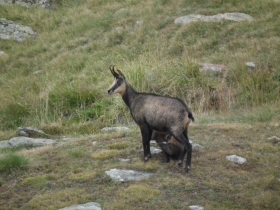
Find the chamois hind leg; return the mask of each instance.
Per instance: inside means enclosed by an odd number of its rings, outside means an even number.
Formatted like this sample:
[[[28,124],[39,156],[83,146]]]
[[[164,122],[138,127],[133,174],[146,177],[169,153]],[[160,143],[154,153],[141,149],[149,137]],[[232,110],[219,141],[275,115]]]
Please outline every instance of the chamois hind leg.
[[[191,166],[192,149],[192,145],[189,142],[189,140],[187,136],[187,132],[185,130],[183,133],[179,134],[173,134],[173,135],[178,142],[179,140],[179,144],[180,142],[184,147],[184,151],[181,156],[180,159],[182,162],[186,153],[187,153],[187,158],[185,171],[186,173],[190,170]]]
[[[142,125],[144,126],[140,126],[140,128],[142,136],[142,141],[144,153],[144,162],[148,161],[151,157],[150,147],[150,143],[152,132],[152,130],[148,128],[148,126],[146,125]]]
[[[187,140],[188,147],[187,154],[186,168],[186,172],[191,169],[191,165],[192,153],[192,145],[189,141],[188,135],[188,131],[186,129],[183,134],[184,134],[184,135]]]

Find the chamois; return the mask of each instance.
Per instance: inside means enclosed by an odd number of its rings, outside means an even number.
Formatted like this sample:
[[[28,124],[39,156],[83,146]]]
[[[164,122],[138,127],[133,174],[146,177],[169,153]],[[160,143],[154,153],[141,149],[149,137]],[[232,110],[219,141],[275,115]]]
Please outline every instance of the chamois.
[[[132,86],[127,83],[126,78],[120,70],[115,71],[114,66],[110,65],[109,69],[114,77],[114,83],[108,88],[108,94],[112,94],[119,93],[125,103],[128,107],[133,118],[140,128],[144,153],[144,162],[148,161],[151,156],[150,147],[150,141],[153,130],[160,132],[169,133],[185,148],[179,159],[184,159],[187,152],[185,172],[189,171],[191,167],[192,150],[192,146],[189,141],[188,134],[188,127],[191,121],[195,121],[192,113],[185,103],[181,99],[148,93],[140,93],[135,91]]]
[[[158,132],[154,130],[153,130],[151,138],[152,140],[156,140],[157,143],[162,150],[164,155],[164,160],[167,164],[170,160],[170,158],[176,160],[178,160],[178,165],[181,165],[183,162],[184,158],[182,155],[184,151],[184,149],[183,145],[178,142],[171,134],[167,133]]]

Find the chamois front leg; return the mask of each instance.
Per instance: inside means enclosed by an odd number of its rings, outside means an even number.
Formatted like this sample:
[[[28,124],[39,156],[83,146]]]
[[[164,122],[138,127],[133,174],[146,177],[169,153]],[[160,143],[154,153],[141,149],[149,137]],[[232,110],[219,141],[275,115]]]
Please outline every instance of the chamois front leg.
[[[187,146],[187,155],[186,168],[186,172],[188,172],[191,168],[192,151],[192,145],[189,141],[188,135],[188,131],[186,129],[183,133],[183,134],[187,141],[186,140]]]
[[[180,160],[183,160],[183,158],[185,155],[187,152],[186,168],[185,166],[184,173],[188,173],[188,172],[191,168],[192,149],[192,146],[190,142],[189,141],[187,134],[187,132],[184,132],[184,133],[177,135],[173,134],[173,135],[177,141],[178,141],[184,146],[184,150],[185,150],[183,154],[181,155]],[[186,150],[186,153],[185,152]]]
[[[140,128],[142,136],[142,141],[144,153],[144,162],[147,162],[151,157],[150,146],[150,142],[151,138],[152,130],[149,129],[148,126],[144,125],[145,126],[140,126]]]

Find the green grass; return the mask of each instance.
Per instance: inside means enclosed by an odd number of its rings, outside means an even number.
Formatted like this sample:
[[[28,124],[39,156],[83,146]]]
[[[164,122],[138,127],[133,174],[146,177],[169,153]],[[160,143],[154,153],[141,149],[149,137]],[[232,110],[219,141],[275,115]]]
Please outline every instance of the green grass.
[[[127,121],[131,120],[122,101],[115,98],[108,98],[106,91],[113,79],[108,69],[109,65],[114,64],[123,71],[129,81],[138,91],[151,92],[179,97],[185,100],[196,114],[212,111],[226,111],[279,102],[279,28],[279,20],[273,17],[279,13],[279,2],[270,0],[265,2],[258,0],[242,2],[238,1],[230,2],[221,1],[201,2],[168,1],[140,2],[129,1],[123,2],[99,2],[87,1],[81,4],[73,0],[56,2],[55,10],[44,10],[40,8],[29,9],[18,6],[3,6],[0,15],[6,18],[30,26],[38,32],[39,36],[34,40],[28,40],[20,44],[13,41],[1,41],[1,48],[7,55],[0,58],[1,67],[1,97],[6,99],[0,102],[1,114],[1,129],[11,129],[19,126],[32,124],[38,127],[48,124],[60,122],[63,129],[67,129],[63,125],[82,123],[91,119],[96,125],[112,123],[114,116],[121,117]],[[175,26],[174,21],[179,16],[195,13],[209,15],[234,11],[244,12],[257,19],[252,22],[236,22],[228,21],[213,23],[196,23],[183,27]],[[199,65],[204,62],[222,64],[229,67],[227,74],[222,78],[199,72]],[[245,66],[246,61],[255,61],[258,67],[252,71]],[[36,70],[43,70],[42,74],[32,75]],[[142,21],[142,26],[135,27],[136,21]],[[209,91],[209,87],[215,90],[215,96]]]
[[[13,170],[19,169],[23,169],[27,167],[29,161],[27,160],[29,159],[23,156],[18,155],[11,153],[7,153],[0,157],[0,171],[2,172],[9,171],[9,172]]]
[[[64,142],[61,146],[10,150],[1,150],[0,161],[0,209],[58,209],[66,206],[93,201],[101,203],[102,207],[112,209],[186,209],[188,205],[201,205],[208,209],[279,209],[279,144],[266,141],[268,137],[277,136],[279,132],[280,60],[279,18],[280,10],[280,0],[224,1],[219,0],[205,1],[162,0],[148,1],[114,1],[88,0],[83,2],[75,0],[57,0],[53,10],[45,10],[39,7],[1,6],[0,16],[30,27],[38,33],[37,39],[20,42],[0,40],[1,50],[7,55],[0,57],[0,139],[5,140],[14,136],[17,127],[34,126],[59,139],[63,136],[78,137],[76,141]],[[108,65],[114,65],[124,73],[128,81],[136,90],[178,97],[184,100],[193,111],[196,121],[189,129],[190,139],[204,146],[204,150],[193,150],[193,167],[190,174],[184,176],[174,162],[163,164],[161,154],[155,155],[149,162],[143,163],[141,136],[138,128],[133,126],[131,134],[115,133],[108,134],[100,132],[103,127],[132,122],[129,111],[119,96],[107,96],[107,90],[113,81]],[[252,22],[237,22],[227,21],[212,23],[195,23],[180,28],[173,23],[176,18],[193,13],[208,15],[227,12],[243,12],[252,16],[256,20]],[[155,173],[150,179],[138,182],[116,183],[105,175],[105,171],[113,168],[132,169]],[[198,71],[202,63],[225,64],[229,70],[222,76]],[[247,158],[245,165],[237,165],[226,161],[225,156],[235,154]],[[256,69],[249,69],[244,64],[250,60],[257,64]],[[129,158],[129,162],[121,162],[118,158]],[[135,26],[136,21],[141,21],[143,25]],[[44,70],[39,74],[32,74],[39,70]]]
[[[10,151],[13,155],[26,157],[31,161],[21,170],[1,171],[1,184],[0,193],[4,196],[0,201],[2,209],[38,209],[39,205],[43,209],[56,209],[71,205],[93,201],[101,204],[103,208],[114,209],[128,208],[133,209],[150,208],[173,209],[183,209],[190,205],[201,205],[208,209],[277,209],[279,205],[280,176],[279,145],[266,139],[277,134],[280,126],[278,121],[268,121],[260,123],[233,123],[228,119],[223,118],[219,124],[213,122],[209,123],[199,122],[190,125],[189,134],[191,140],[202,145],[205,149],[194,149],[193,153],[192,170],[188,175],[182,175],[182,168],[178,167],[174,160],[167,164],[162,163],[163,158],[161,154],[156,154],[146,163],[142,162],[143,157],[141,138],[138,129],[120,137],[118,133],[106,134],[100,133],[91,140],[86,136],[71,142],[65,142],[59,147],[52,146]],[[104,172],[113,168],[130,169],[154,173],[149,179],[136,182],[117,183],[111,180]],[[242,165],[229,162],[225,157],[234,154],[247,158],[247,162]],[[129,158],[129,162],[121,162],[119,158]],[[10,183],[17,178],[17,183]],[[91,141],[97,141],[93,146]],[[52,200],[52,205],[48,203]],[[17,196],[21,197],[20,201]]]

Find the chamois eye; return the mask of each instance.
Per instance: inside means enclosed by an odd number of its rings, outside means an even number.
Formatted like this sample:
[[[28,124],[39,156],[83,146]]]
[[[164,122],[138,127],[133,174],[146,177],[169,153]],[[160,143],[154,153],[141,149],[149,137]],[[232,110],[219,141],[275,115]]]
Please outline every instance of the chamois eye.
[[[122,79],[118,79],[117,82],[118,85],[122,84],[123,80]]]

